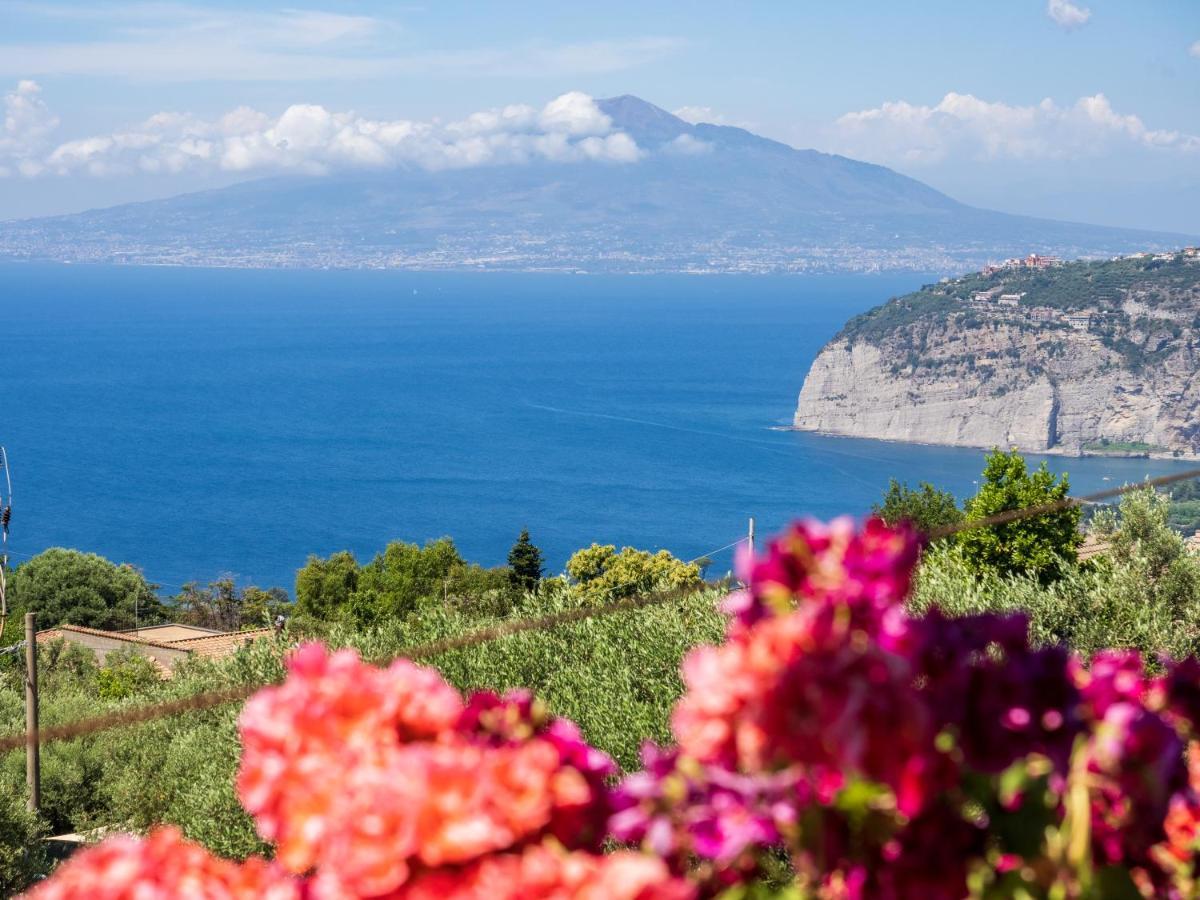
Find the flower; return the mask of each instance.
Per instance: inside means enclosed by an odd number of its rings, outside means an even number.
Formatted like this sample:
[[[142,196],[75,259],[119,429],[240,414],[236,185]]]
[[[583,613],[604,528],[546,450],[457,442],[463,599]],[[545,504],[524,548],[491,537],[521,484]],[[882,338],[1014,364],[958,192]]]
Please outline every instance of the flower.
[[[464,869],[435,870],[420,876],[395,895],[395,900],[691,900],[696,892],[686,881],[672,876],[662,861],[642,854],[618,852],[603,856],[580,852],[568,853],[559,848],[538,845],[526,849],[523,853],[490,856]]]
[[[299,883],[277,866],[255,856],[240,864],[217,858],[199,845],[185,840],[177,829],[167,827],[155,830],[145,838],[126,836],[112,837],[93,847],[82,850],[58,868],[52,877],[25,895],[30,900],[174,900],[181,897],[194,897],[212,900],[300,900],[302,893]]]
[[[680,755],[678,749],[664,750],[649,742],[642,748],[643,770],[626,777],[617,791],[609,830],[616,840],[638,844],[669,862],[675,871],[683,872],[691,859],[712,860],[720,868],[736,867],[741,875],[756,865],[753,858],[756,852],[781,845],[812,792],[793,772],[754,776],[739,775],[720,766],[706,765]]]

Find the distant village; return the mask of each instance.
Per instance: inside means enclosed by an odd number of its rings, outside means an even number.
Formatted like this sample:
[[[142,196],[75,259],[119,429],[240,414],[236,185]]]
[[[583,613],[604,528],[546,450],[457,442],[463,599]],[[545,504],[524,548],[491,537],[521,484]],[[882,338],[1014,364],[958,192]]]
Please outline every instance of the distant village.
[[[966,307],[989,318],[1020,319],[1038,323],[1060,322],[1077,331],[1089,331],[1097,317],[1092,312],[1063,312],[1047,306],[1022,306],[1026,292],[1006,292],[1002,286],[986,290],[974,291],[965,303]],[[989,264],[980,271],[983,276],[992,277],[1017,270],[1043,270],[1060,266],[1064,263],[1059,257],[1032,253],[1024,257],[1010,258],[998,264]],[[1111,257],[1113,261],[1126,260],[1151,260],[1169,262],[1179,259],[1200,259],[1200,247],[1187,247],[1177,252],[1139,252],[1122,256]]]

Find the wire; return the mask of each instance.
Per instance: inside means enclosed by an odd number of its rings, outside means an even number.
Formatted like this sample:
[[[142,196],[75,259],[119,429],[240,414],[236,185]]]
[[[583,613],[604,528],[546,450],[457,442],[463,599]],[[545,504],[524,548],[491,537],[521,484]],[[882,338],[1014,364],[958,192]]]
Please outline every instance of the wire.
[[[699,593],[708,588],[692,586],[623,600],[601,606],[576,608],[532,619],[515,620],[476,630],[462,635],[404,649],[398,655],[370,660],[375,665],[383,664],[401,656],[412,659],[427,659],[449,651],[485,643],[524,632],[550,629],[562,625],[663,604]],[[136,707],[39,729],[38,739],[41,744],[77,738],[120,727],[127,727],[186,712],[205,710],[247,698],[270,682],[244,685],[206,692],[158,704]],[[0,755],[24,747],[28,736],[21,732],[0,738]]]
[[[927,535],[932,539],[945,537],[959,532],[997,525],[1065,510],[1147,488],[1154,488],[1181,481],[1200,477],[1200,468],[1124,485],[1078,497],[1070,497],[1036,506],[1004,511],[983,518],[935,528]]]

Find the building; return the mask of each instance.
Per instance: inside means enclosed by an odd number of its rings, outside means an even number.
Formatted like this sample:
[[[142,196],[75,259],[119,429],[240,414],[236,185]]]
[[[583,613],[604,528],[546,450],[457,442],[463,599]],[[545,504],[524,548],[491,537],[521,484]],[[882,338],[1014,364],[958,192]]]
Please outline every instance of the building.
[[[63,624],[55,628],[39,632],[36,638],[40,644],[59,639],[85,647],[92,651],[98,664],[103,665],[109,653],[122,651],[136,653],[149,659],[164,677],[169,677],[176,665],[189,658],[220,658],[231,655],[240,647],[258,639],[273,636],[272,629],[259,629],[234,632],[221,632],[184,625],[158,626],[139,629],[137,633],[108,631],[69,624]],[[155,632],[163,638],[180,633],[187,635],[176,640],[158,639],[145,636]],[[203,634],[186,634],[190,631]]]
[[[1186,548],[1191,552],[1195,554],[1200,554],[1200,530],[1197,530],[1193,535],[1185,539]]]
[[[1076,330],[1085,331],[1090,329],[1092,317],[1091,313],[1068,313],[1063,316],[1063,320],[1067,325]]]
[[[1081,563],[1107,554],[1111,548],[1110,541],[1090,532],[1084,535],[1084,539],[1077,549],[1077,559]]]
[[[175,623],[170,623],[159,625],[147,626],[134,630],[122,630],[122,634],[157,642],[166,643],[193,638],[224,634],[225,632],[191,625]]]
[[[1009,293],[1000,295],[998,301],[999,305],[1010,307],[1017,307],[1025,294],[1024,292],[1021,293]]]

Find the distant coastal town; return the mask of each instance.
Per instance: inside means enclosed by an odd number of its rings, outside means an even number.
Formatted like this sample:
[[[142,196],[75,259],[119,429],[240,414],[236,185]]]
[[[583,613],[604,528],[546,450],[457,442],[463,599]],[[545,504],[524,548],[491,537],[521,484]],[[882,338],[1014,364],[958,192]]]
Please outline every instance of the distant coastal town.
[[[1002,285],[971,292],[963,304],[968,309],[990,319],[1012,321],[1023,320],[1043,324],[1057,321],[1077,331],[1089,331],[1102,314],[1095,311],[1063,310],[1044,305],[1022,304],[1028,295],[1027,291],[1014,291]],[[984,277],[993,278],[1024,271],[1039,271],[1057,268],[1065,264],[1058,256],[1031,253],[1023,257],[1009,258],[998,264],[988,264],[978,273]],[[1200,260],[1200,247],[1190,246],[1175,252],[1140,252],[1112,257],[1110,261],[1149,261],[1163,263]],[[942,284],[959,284],[963,279],[942,279]]]

